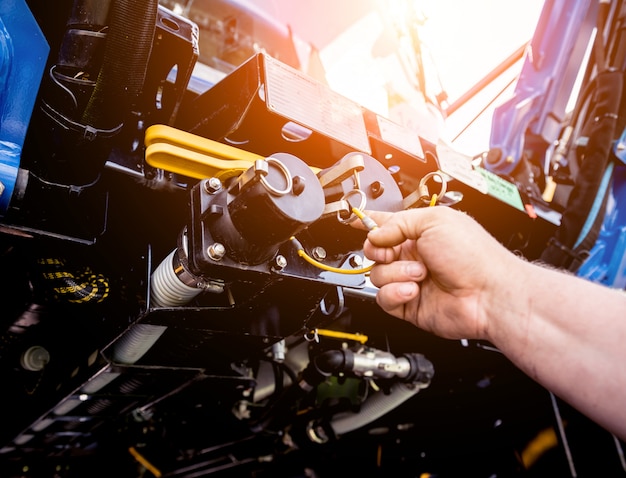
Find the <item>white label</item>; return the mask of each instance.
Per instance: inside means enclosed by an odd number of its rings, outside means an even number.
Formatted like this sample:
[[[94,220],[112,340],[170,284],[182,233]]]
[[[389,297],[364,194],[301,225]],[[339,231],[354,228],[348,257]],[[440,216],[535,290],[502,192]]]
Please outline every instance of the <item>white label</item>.
[[[488,185],[486,180],[479,172],[475,171],[469,156],[463,154],[453,150],[443,145],[439,144],[437,147],[437,154],[440,170],[450,176],[479,191],[484,194],[488,194]]]
[[[424,155],[418,135],[413,131],[407,128],[397,124],[381,116],[376,116],[381,137],[386,143],[393,145],[406,152],[423,159]]]

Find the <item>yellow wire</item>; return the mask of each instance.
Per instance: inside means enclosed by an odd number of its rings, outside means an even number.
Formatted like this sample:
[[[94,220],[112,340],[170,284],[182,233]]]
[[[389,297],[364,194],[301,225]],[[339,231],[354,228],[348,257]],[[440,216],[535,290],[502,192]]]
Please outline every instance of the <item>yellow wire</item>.
[[[141,454],[132,446],[128,450],[134,458],[157,478],[160,478],[162,475],[161,471],[153,465]]]
[[[320,269],[332,272],[343,274],[363,274],[369,272],[373,266],[373,263],[369,266],[363,268],[355,269],[344,269],[335,267],[319,262],[313,258],[308,255],[299,241],[293,235],[290,239],[293,243],[297,250],[297,254],[301,257],[307,262],[316,267]]]
[[[293,241],[297,249],[297,254],[307,262],[316,267],[323,270],[343,274],[364,274],[370,272],[374,265],[374,263],[362,268],[354,269],[344,269],[331,266],[320,262],[309,256],[296,238],[292,236],[290,239]],[[352,207],[352,211],[363,223],[371,231],[379,226],[368,216],[359,209],[355,207]]]
[[[365,214],[359,209],[355,207],[352,207],[352,211],[361,221],[367,228],[368,230],[372,230],[377,228],[379,226],[374,222],[375,221]]]
[[[319,262],[313,258],[308,255],[303,249],[299,248],[297,252],[299,256],[312,265],[320,269],[332,272],[343,274],[361,274],[369,272],[372,268],[374,264],[362,268],[356,269],[344,269],[335,267]]]
[[[429,207],[435,206],[437,202],[438,198],[438,196],[435,192],[430,199]]]
[[[356,207],[352,207],[352,211],[358,218],[362,220],[365,218],[365,214],[361,210]]]

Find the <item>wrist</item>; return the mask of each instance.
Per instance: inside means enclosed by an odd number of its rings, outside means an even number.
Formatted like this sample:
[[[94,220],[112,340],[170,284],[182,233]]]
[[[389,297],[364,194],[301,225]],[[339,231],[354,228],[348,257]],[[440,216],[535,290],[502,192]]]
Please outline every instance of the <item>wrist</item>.
[[[530,292],[533,276],[534,265],[508,251],[502,257],[497,259],[499,267],[491,276],[487,287],[486,298],[484,302],[483,325],[482,334],[484,339],[497,346],[508,338],[515,335],[511,328],[526,327],[531,306],[529,302]]]

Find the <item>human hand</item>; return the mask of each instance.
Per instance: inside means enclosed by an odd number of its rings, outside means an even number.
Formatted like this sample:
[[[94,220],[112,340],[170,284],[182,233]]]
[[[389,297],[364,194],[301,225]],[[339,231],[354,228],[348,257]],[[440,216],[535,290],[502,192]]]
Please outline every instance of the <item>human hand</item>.
[[[368,215],[380,226],[369,232],[364,247],[365,256],[376,263],[370,274],[371,282],[379,288],[376,300],[383,310],[394,316],[408,321],[421,328],[447,338],[488,339],[488,316],[494,296],[501,295],[502,278],[512,273],[518,259],[498,242],[478,223],[466,214],[447,207],[432,207],[407,210],[395,213],[368,211]]]

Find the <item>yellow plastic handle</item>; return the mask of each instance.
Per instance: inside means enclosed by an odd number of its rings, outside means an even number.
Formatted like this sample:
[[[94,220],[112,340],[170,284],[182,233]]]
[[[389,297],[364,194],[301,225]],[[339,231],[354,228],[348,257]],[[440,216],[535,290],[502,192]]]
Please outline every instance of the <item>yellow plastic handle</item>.
[[[145,139],[146,150],[145,154],[146,162],[153,167],[194,178],[199,179],[210,177],[217,177],[221,179],[238,175],[252,166],[254,161],[265,158],[259,155],[165,125],[153,125],[146,130]]]

